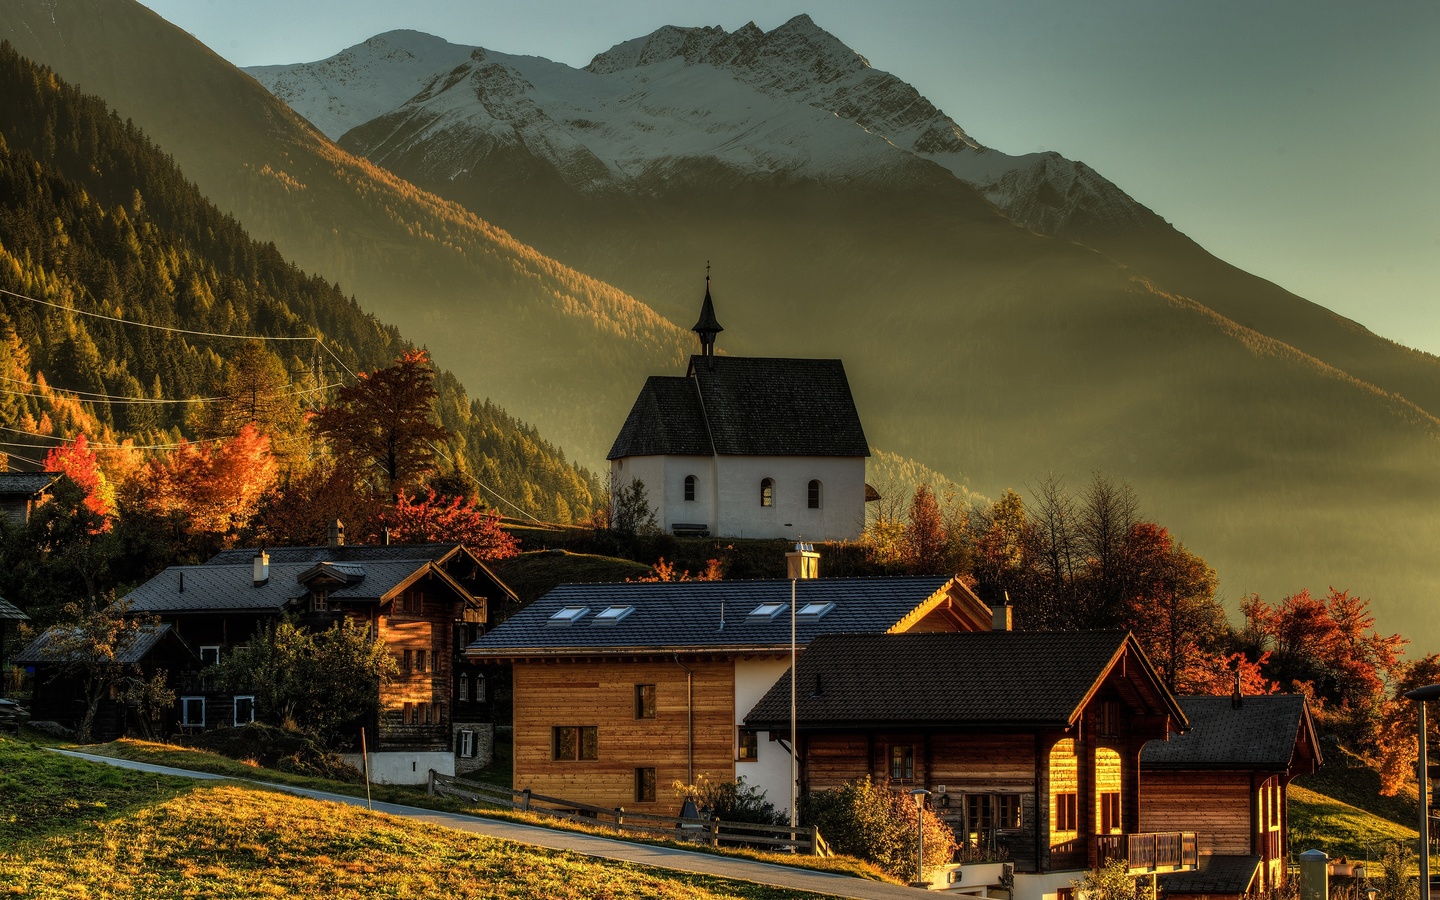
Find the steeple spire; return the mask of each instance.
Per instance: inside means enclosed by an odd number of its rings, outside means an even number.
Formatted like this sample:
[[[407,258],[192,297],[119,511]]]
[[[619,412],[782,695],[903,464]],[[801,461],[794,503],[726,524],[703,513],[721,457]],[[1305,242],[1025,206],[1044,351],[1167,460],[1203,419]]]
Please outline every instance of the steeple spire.
[[[692,329],[700,338],[702,355],[707,358],[713,358],[715,338],[718,333],[724,330],[716,318],[710,291],[710,264],[707,260],[706,288],[699,319]]]

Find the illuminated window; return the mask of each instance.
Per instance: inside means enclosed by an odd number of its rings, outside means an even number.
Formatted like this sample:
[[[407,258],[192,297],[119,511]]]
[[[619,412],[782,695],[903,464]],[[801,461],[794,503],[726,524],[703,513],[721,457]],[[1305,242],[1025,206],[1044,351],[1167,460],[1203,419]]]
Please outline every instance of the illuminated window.
[[[774,507],[774,480],[770,478],[766,478],[761,480],[760,491],[760,505],[763,507]]]
[[[896,781],[910,781],[914,779],[914,748],[910,745],[895,745],[891,747],[890,760],[890,779]]]
[[[1122,829],[1121,824],[1121,796],[1119,792],[1102,792],[1100,796],[1100,834],[1107,834],[1119,833]]]
[[[1078,796],[1076,792],[1055,794],[1055,830],[1059,832],[1078,831]]]
[[[745,762],[758,760],[758,732],[751,730],[740,730],[738,735],[737,750],[737,760]]]

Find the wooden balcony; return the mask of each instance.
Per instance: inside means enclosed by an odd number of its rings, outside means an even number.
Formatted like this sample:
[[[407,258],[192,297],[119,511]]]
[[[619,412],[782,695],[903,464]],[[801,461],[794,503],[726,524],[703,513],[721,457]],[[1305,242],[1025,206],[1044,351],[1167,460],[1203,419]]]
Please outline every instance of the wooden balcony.
[[[1196,832],[1163,832],[1105,835],[1092,837],[1090,857],[1093,866],[1099,866],[1115,859],[1126,859],[1129,875],[1156,874],[1178,871],[1193,870],[1198,866],[1198,841]]]

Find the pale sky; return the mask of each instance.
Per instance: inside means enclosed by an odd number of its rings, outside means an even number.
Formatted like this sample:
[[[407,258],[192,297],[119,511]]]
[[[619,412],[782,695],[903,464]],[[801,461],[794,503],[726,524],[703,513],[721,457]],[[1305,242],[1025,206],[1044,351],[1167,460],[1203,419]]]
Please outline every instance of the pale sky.
[[[820,0],[599,2],[590,0],[140,0],[239,66],[319,60],[385,30],[410,28],[499,51],[538,55],[579,67],[612,45],[666,25],[720,25],[731,31],[752,20],[767,31],[803,11],[871,62],[909,82],[980,142],[1008,153],[1053,150],[1085,162],[1222,259],[1336,311],[1393,340],[1440,355],[1440,5],[1430,0],[1375,3],[1310,0],[986,0]]]

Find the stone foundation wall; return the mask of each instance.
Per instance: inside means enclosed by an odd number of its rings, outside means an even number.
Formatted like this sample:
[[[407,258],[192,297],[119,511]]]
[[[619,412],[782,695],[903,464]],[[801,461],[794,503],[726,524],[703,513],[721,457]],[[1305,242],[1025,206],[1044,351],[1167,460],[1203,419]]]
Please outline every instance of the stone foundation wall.
[[[494,758],[495,727],[493,723],[453,723],[452,728],[452,744],[455,754],[455,775],[460,776],[486,768]],[[462,756],[463,741],[461,732],[473,733],[473,756],[469,757]]]

